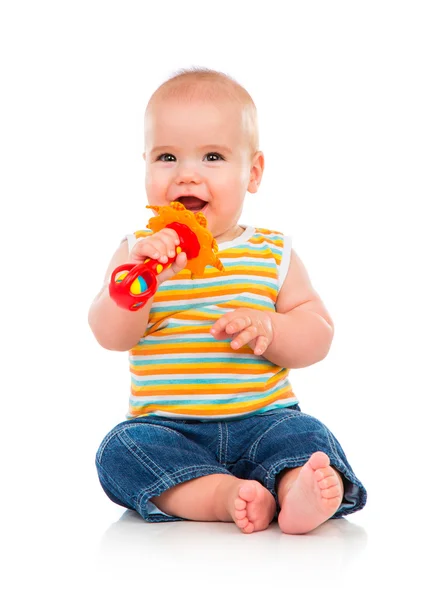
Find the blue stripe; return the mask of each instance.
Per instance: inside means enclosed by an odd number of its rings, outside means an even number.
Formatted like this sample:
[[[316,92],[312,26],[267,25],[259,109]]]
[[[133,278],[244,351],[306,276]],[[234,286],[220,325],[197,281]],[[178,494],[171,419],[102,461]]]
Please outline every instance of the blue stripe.
[[[204,307],[211,306],[211,298],[208,303],[194,303],[179,305],[173,305],[172,303],[167,301],[163,307],[155,307],[155,304],[152,305],[150,313],[165,312],[170,312],[179,313],[190,310],[200,310]],[[267,307],[273,307],[275,306],[271,299],[262,299],[255,297],[247,297],[245,293],[233,297],[231,300],[226,301],[232,301],[248,302],[255,305]],[[217,298],[216,302],[221,303],[219,298]]]
[[[152,306],[150,311],[151,313],[156,312],[175,312],[180,313],[189,310],[198,310],[204,307],[211,306],[211,299],[206,302],[194,302],[190,304],[178,305],[174,305],[167,301],[165,307],[155,308],[155,302]]]
[[[226,357],[213,359],[209,358],[208,354],[198,351],[199,357],[195,359],[185,359],[178,357],[178,360],[168,359],[163,359],[161,354],[155,355],[154,358],[149,361],[145,360],[146,359],[135,360],[130,357],[130,365],[137,366],[150,366],[158,364],[165,365],[192,364],[204,365],[213,362],[223,362],[237,365],[242,364],[258,364],[269,365],[275,368],[275,365],[266,359],[258,356],[258,360],[254,359],[233,358],[231,359]],[[283,367],[280,373],[282,375],[289,370]],[[249,374],[249,373],[243,375],[245,379]]]
[[[195,406],[208,404],[209,405],[231,404],[233,403],[253,401],[253,402],[261,400],[275,392],[278,389],[288,387],[288,385],[283,385],[278,387],[276,386],[265,393],[241,394],[229,398],[215,399],[206,399],[202,400],[198,399],[193,399],[177,400],[172,398],[165,400],[159,400],[155,399],[155,396],[149,397],[145,397],[139,401],[140,400],[135,400],[130,397],[130,402],[132,406],[143,406],[154,403],[166,406],[170,404],[174,404]],[[282,383],[289,384],[286,378]]]
[[[200,283],[198,280],[196,284],[196,289],[206,289],[212,287],[227,287],[231,285],[243,284],[251,286],[255,283],[257,285],[262,285],[271,289],[276,289],[275,281],[274,277],[271,282],[260,280],[254,282],[252,278],[242,279],[226,281],[220,281],[210,280],[205,283]],[[184,285],[179,281],[177,280],[170,283],[168,282],[161,284],[160,291],[165,291],[194,290],[194,284]]]
[[[271,240],[276,241],[285,241],[282,239],[286,236],[282,233],[263,233],[255,231],[249,239],[256,240],[262,238],[266,240],[263,244],[265,244],[266,249],[268,247],[267,242]],[[254,247],[262,247],[257,244],[249,244],[249,242],[245,242],[241,244],[238,244],[237,248],[246,248],[250,249]],[[149,229],[143,229],[139,231],[152,236],[153,231]],[[222,250],[219,250],[220,253],[224,253],[229,250],[232,251],[233,247]]]
[[[272,254],[270,257],[256,257],[254,258],[245,256],[240,258],[229,258],[221,257],[220,259],[225,266],[233,266],[238,267],[255,266],[263,268],[272,268],[276,266],[275,258]],[[217,271],[214,267],[208,267],[204,270],[212,270]],[[253,277],[258,276],[258,274],[254,272],[252,275]],[[224,272],[222,276],[225,276]]]
[[[209,385],[220,384],[241,383],[241,376],[230,378],[231,377],[223,378],[191,378],[186,374],[184,380],[176,380],[174,379],[172,383],[166,380],[159,380],[155,378],[150,379],[145,376],[143,381],[136,380],[132,375],[131,379],[133,384],[138,387],[152,386],[153,384],[159,390],[164,387],[172,388],[178,385],[185,385],[189,386],[198,385]],[[248,383],[262,383],[267,382],[270,378],[270,374],[265,374]]]
[[[167,331],[169,329],[173,329],[185,327],[192,327],[192,328],[200,326],[207,326],[210,321],[197,321],[197,324],[189,323],[191,324],[185,324],[185,322],[186,321],[182,320],[178,323],[168,323],[166,327],[167,327]],[[211,323],[215,321],[211,320]]]
[[[230,342],[232,339],[231,337],[221,340],[217,340],[211,336],[212,337],[200,338],[192,338],[185,336],[185,339],[174,339],[170,340],[165,337],[161,339],[156,339],[151,336],[154,339],[143,338],[138,342],[138,346],[147,345],[156,345],[158,346],[166,344],[181,344],[185,345],[189,343],[196,343],[207,342],[211,344],[217,343],[216,344],[228,341]],[[176,362],[180,361],[178,356]],[[190,351],[190,349],[187,350]]]
[[[232,252],[235,248],[239,249],[248,250],[255,253],[256,250],[270,250],[270,252],[282,252],[283,248],[275,245],[270,246],[267,242],[262,242],[261,244],[255,243],[250,244],[246,243],[239,244],[235,247],[233,247],[219,251],[219,256],[221,261],[227,251]],[[283,239],[278,236],[273,237],[275,238],[270,238],[271,240],[276,241]],[[255,237],[254,235],[252,239]]]
[[[198,364],[203,362],[212,363],[220,363],[251,364],[258,364],[259,362],[258,357],[249,358],[229,357],[214,357],[209,359],[207,355],[201,358],[202,352],[201,352],[199,357],[193,358],[184,358],[179,356],[178,359],[161,359],[161,364]],[[130,357],[130,363],[136,365],[143,365],[158,364],[158,358],[151,359],[143,358]],[[264,363],[270,362],[263,359]]]

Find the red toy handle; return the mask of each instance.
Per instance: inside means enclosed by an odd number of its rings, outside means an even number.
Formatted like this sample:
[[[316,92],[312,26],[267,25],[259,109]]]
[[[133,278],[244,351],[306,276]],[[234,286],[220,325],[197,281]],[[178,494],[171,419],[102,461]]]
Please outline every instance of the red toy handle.
[[[133,264],[125,264],[118,267],[112,273],[109,288],[109,292],[111,297],[119,307],[134,311],[139,310],[156,291],[158,286],[157,275],[171,265],[175,261],[177,256],[175,256],[164,263],[148,258],[143,263]],[[176,248],[177,254],[181,252],[185,252],[189,260],[199,255],[200,247],[198,239],[188,226],[181,223],[174,222],[166,226],[175,230],[179,237],[181,245]],[[118,274],[124,271],[129,271],[122,279],[117,279]]]

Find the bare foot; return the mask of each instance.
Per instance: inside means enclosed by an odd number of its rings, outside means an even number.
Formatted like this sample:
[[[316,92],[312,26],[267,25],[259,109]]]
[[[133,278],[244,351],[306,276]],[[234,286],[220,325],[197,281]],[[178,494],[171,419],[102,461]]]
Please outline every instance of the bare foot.
[[[247,481],[234,487],[227,500],[227,508],[236,525],[245,533],[250,533],[263,530],[267,528],[275,515],[276,509],[276,503],[272,494],[263,486],[259,482],[252,480]]]
[[[279,485],[279,498],[281,509],[278,519],[279,525],[282,531],[289,534],[299,534],[306,533],[314,529],[327,520],[336,512],[342,502],[343,494],[343,485],[341,477],[334,468],[330,466],[330,459],[325,453],[320,451],[314,453],[307,462],[298,471],[292,482],[283,478]]]

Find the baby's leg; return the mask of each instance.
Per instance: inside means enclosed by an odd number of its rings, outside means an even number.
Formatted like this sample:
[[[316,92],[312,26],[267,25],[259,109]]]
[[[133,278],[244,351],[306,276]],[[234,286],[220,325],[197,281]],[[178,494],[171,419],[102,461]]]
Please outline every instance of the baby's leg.
[[[212,474],[178,484],[151,500],[158,508],[167,514],[198,521],[233,521],[245,534],[266,529],[272,520],[276,510],[276,503],[271,493],[257,481],[240,479],[227,474]]]
[[[246,476],[263,482],[267,489],[275,491],[280,511],[278,519],[281,529],[286,533],[307,533],[331,518],[339,518],[362,508],[366,504],[367,494],[365,488],[355,475],[338,440],[326,426],[317,419],[295,409],[283,409],[262,416],[247,423],[247,430],[256,428],[257,438],[247,450],[241,463],[241,468],[235,467],[232,472],[236,476]],[[249,464],[253,465],[252,471],[247,469]]]

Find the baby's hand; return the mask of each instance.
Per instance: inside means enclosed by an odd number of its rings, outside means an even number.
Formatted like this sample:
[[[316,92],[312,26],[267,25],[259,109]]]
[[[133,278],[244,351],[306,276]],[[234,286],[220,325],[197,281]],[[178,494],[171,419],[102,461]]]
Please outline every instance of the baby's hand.
[[[268,312],[252,309],[239,308],[219,318],[210,330],[211,334],[218,340],[227,338],[230,334],[235,336],[231,343],[231,347],[236,349],[248,343],[257,355],[263,354],[273,340],[273,333],[272,322]]]
[[[173,229],[165,228],[160,231],[138,241],[132,249],[129,255],[129,263],[138,263],[143,262],[148,258],[157,260],[161,263],[166,263],[169,259],[176,256],[176,247],[180,245],[180,240],[178,234]],[[182,252],[177,255],[176,260],[167,268],[157,275],[157,279],[159,284],[171,278],[185,267],[187,262],[187,258],[186,253]]]

